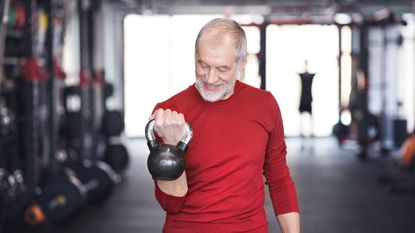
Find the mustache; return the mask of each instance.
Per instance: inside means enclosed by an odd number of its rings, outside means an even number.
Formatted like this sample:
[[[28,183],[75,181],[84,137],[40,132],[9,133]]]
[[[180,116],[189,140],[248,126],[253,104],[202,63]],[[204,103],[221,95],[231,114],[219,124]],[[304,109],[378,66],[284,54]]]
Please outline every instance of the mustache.
[[[213,83],[210,84],[206,82],[203,78],[204,77],[196,77],[196,81],[199,85],[204,84],[215,86],[217,86],[224,85],[225,83],[225,82],[218,80],[217,82]]]

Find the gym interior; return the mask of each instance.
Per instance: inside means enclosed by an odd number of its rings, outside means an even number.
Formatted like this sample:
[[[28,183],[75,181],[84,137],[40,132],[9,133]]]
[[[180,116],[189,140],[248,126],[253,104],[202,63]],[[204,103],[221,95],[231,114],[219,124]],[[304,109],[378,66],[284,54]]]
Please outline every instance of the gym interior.
[[[415,80],[415,2],[410,0],[299,0],[209,1],[165,0],[1,0],[0,53],[0,233],[94,232],[153,233],[162,231],[165,213],[154,197],[154,182],[147,166],[149,154],[145,128],[154,106],[195,83],[194,43],[200,28],[212,18],[229,17],[239,22],[247,35],[247,64],[240,81],[272,93],[281,109],[287,148],[287,163],[296,186],[301,212],[301,233],[388,232],[415,233]],[[265,207],[270,232],[281,232],[266,187]],[[308,90],[310,110],[299,110],[301,96]],[[301,82],[304,74],[312,76],[312,83]]]

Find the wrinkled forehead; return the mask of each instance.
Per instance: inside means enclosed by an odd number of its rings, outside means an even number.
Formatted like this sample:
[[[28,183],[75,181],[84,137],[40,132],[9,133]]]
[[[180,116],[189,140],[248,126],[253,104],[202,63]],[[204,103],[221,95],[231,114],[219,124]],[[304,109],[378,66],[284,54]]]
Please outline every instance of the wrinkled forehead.
[[[234,57],[237,52],[237,49],[235,45],[235,42],[229,34],[222,30],[211,30],[213,31],[206,32],[199,40],[198,48],[197,49],[196,53],[202,53],[206,55],[208,53],[212,54],[216,54],[218,56],[223,56],[227,57],[230,56]]]

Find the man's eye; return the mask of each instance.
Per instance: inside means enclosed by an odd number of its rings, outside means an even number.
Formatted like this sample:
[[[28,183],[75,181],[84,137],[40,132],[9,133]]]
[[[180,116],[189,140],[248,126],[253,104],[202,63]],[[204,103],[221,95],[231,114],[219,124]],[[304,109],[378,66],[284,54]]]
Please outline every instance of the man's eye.
[[[203,68],[208,68],[208,65],[204,63],[200,63],[200,66]]]
[[[225,67],[219,67],[218,70],[220,72],[226,72],[228,69]]]

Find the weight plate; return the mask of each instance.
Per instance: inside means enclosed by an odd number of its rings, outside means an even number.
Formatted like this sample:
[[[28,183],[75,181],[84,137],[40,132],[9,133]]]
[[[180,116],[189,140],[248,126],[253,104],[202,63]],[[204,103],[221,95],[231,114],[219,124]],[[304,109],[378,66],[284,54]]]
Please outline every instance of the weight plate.
[[[93,164],[89,161],[85,161],[82,163],[78,163],[73,166],[74,170],[85,189],[86,189],[88,202],[93,204],[101,202],[111,195],[113,189],[114,183],[113,179],[114,175],[114,172],[108,165],[101,161],[99,161]]]
[[[66,221],[70,219],[76,215],[80,211],[82,207],[85,202],[85,191],[81,185],[74,180],[76,177],[65,178],[61,177],[59,178],[55,178],[44,183],[41,188],[42,192],[38,198],[38,202],[40,205],[46,217],[49,221],[58,223]]]
[[[103,122],[102,125],[104,134],[110,137],[113,136],[117,136],[121,135],[121,134],[124,129],[124,120],[122,115],[121,112],[117,111],[106,111],[103,118]]]
[[[104,155],[104,160],[107,164],[113,168],[116,173],[123,173],[127,168],[129,164],[129,156],[128,152],[126,148],[123,144],[116,144],[114,145],[108,145],[106,148]]]

